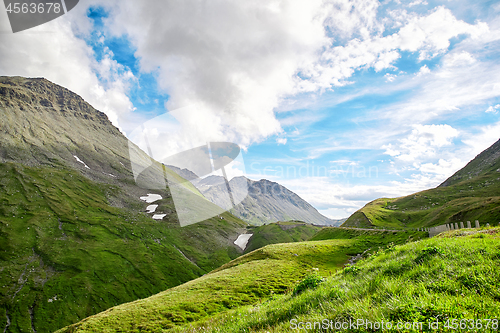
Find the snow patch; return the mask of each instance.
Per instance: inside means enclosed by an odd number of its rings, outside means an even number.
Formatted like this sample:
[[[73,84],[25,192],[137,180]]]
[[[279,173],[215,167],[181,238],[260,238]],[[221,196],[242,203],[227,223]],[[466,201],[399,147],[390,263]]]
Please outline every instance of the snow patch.
[[[168,214],[154,214],[152,218],[156,220],[161,220]]]
[[[116,178],[116,176],[112,174],[110,174],[103,172],[103,174],[108,175],[108,176]]]
[[[147,196],[140,197],[140,199],[147,202],[148,203],[152,203],[158,200],[160,200],[162,199],[161,195],[155,194],[147,194]]]
[[[57,297],[57,295],[52,298],[48,299],[48,302],[51,303],[54,301],[58,300]]]
[[[146,211],[147,209],[147,213],[154,213],[155,211],[158,206],[159,205],[149,205],[148,207],[147,205]]]
[[[253,234],[242,234],[238,236],[238,237],[234,242],[234,244],[241,248],[242,250],[246,250],[245,249],[249,240]]]
[[[86,164],[86,163],[81,160],[78,156],[74,155],[73,156],[77,161],[78,162],[83,164],[85,168],[90,169]]]

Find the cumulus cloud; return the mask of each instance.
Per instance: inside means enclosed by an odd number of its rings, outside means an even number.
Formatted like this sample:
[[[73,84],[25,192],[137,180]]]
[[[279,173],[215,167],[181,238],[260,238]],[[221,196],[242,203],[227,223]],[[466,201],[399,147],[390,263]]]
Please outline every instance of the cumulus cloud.
[[[412,2],[407,6],[411,7],[419,5],[428,5],[427,1],[419,0],[417,0]]]
[[[438,163],[425,163],[419,166],[419,169],[421,172],[435,174],[444,177],[448,177],[465,165],[464,162],[458,158],[453,158],[449,160],[439,159]]]
[[[352,82],[346,81],[359,69],[373,68],[377,71],[393,67],[393,63],[400,57],[400,51],[418,52],[420,60],[429,59],[446,52],[450,44],[450,39],[465,34],[476,40],[489,32],[488,25],[481,22],[472,25],[456,19],[449,9],[439,7],[427,15],[411,15],[398,31],[387,36],[380,34],[370,35],[364,39],[356,38],[350,40],[344,44],[325,50],[319,61],[313,62],[301,72],[308,80],[308,84],[303,86],[303,90],[328,89],[334,86],[342,86]]]
[[[377,16],[380,5],[379,1],[373,0],[352,0],[350,1],[338,0],[327,1],[326,4],[329,14],[325,22],[326,26],[328,27],[335,38],[348,39],[357,36],[364,39],[369,38],[373,32],[381,32],[384,28],[383,24],[377,20]]]
[[[384,153],[403,161],[410,162],[414,161],[422,157],[430,157],[435,155],[437,150],[436,149],[452,144],[451,140],[459,135],[458,130],[446,124],[442,125],[422,125],[418,124],[413,126],[413,129],[408,137],[398,140],[399,141],[396,145],[396,149],[392,144],[384,145],[381,148],[386,150]]]
[[[129,84],[133,79],[133,75],[116,62],[108,51],[101,61],[96,61],[92,49],[80,38],[76,37],[69,21],[63,17],[40,26],[17,34],[7,33],[0,34],[0,75],[35,77],[44,77],[53,82],[69,89],[78,94],[98,110],[105,112],[114,125],[120,127],[119,119],[125,117],[134,109],[127,95]],[[6,14],[2,11],[1,15],[6,17],[0,20],[1,30],[10,30]],[[83,30],[87,22],[79,25]],[[102,79],[97,78],[99,74]]]
[[[383,76],[386,78],[386,82],[392,82],[396,80],[397,76],[397,75],[392,74],[388,73]]]
[[[496,114],[500,108],[500,104],[498,104],[494,106],[489,106],[487,110],[484,112],[488,113],[492,113]]]
[[[287,138],[277,138],[276,141],[278,144],[279,145],[285,145],[287,142]]]
[[[75,36],[75,30],[83,37],[91,28],[90,20],[85,17],[86,6],[95,5],[105,6],[110,16],[104,20],[108,36],[126,36],[136,49],[135,55],[143,72],[156,72],[159,85],[170,97],[165,107],[170,111],[196,104],[197,111],[189,117],[176,116],[177,120],[201,140],[227,140],[246,146],[282,131],[280,122],[275,118],[275,112],[289,96],[304,93],[320,93],[333,87],[345,85],[356,70],[372,68],[377,72],[392,67],[402,51],[419,52],[422,59],[432,57],[447,50],[451,38],[465,34],[475,39],[488,29],[484,23],[469,24],[456,19],[448,9],[440,7],[427,14],[408,14],[398,18],[402,28],[392,34],[384,36],[385,22],[377,17],[381,4],[375,0],[316,0],[304,2],[299,0],[236,2],[223,0],[203,3],[197,0],[166,2],[157,0],[141,1],[109,1],[104,3],[91,0],[80,4],[74,12],[72,27],[65,16],[39,28],[54,31],[48,36],[27,33],[1,37],[2,73],[32,76],[45,76],[79,93],[92,104],[108,114],[115,124],[126,122],[133,108],[126,94],[135,77],[117,63],[110,52],[100,61],[95,60],[91,50],[82,39]],[[395,78],[388,75],[387,80],[391,81]]]
[[[459,112],[461,117],[466,117],[469,113],[474,113],[486,103],[499,96],[499,87],[500,65],[495,61],[479,61],[469,52],[458,51],[449,53],[442,58],[441,64],[431,71],[425,64],[413,78],[415,86],[411,87],[413,91],[412,96],[405,100],[386,106],[383,111],[376,113],[377,119],[385,119],[397,128],[401,128],[401,124],[408,124],[432,122],[449,114]],[[467,42],[462,47],[470,47]],[[401,85],[405,86],[405,82],[401,79]]]
[[[422,66],[416,74],[417,76],[421,76],[431,73],[431,70],[426,66],[428,65],[423,65],[425,66]]]
[[[379,80],[395,81],[396,74],[385,74],[384,69],[397,74],[398,85],[385,85],[381,89],[409,88],[404,73],[395,71],[395,64],[404,52],[415,53],[422,62],[442,55],[442,60],[431,70],[423,63],[417,75],[409,75],[413,85],[413,97],[375,112],[373,119],[384,119],[384,131],[367,129],[361,139],[357,131],[349,144],[315,143],[309,158],[337,150],[377,148],[381,147],[396,161],[409,165],[421,173],[399,182],[373,187],[347,186],[335,188],[319,179],[290,185],[291,189],[327,209],[352,210],[365,203],[365,199],[389,195],[396,196],[433,186],[460,163],[452,158],[439,155],[460,133],[450,125],[418,125],[438,122],[433,119],[448,112],[456,112],[466,105],[490,102],[498,95],[500,66],[470,49],[489,50],[483,45],[499,39],[498,31],[479,21],[471,24],[456,18],[449,9],[442,6],[427,12],[411,12],[410,8],[427,2],[418,0],[380,16],[384,3],[374,0],[353,0],[213,1],[186,0],[182,1],[105,1],[90,0],[81,3],[70,14],[24,33],[0,35],[0,74],[5,75],[43,76],[78,93],[98,109],[107,113],[114,123],[123,127],[134,108],[126,94],[136,79],[129,70],[116,62],[111,51],[105,50],[104,57],[97,62],[92,50],[84,41],[92,25],[85,12],[89,5],[105,6],[110,16],[105,21],[105,38],[116,36],[128,38],[132,44],[142,72],[153,72],[158,79],[158,85],[170,96],[166,106],[174,119],[152,121],[136,139],[139,143],[144,134],[157,139],[150,144],[155,156],[163,157],[211,141],[232,141],[246,147],[271,135],[283,133],[282,126],[314,123],[323,118],[317,113],[276,118],[275,112],[297,108],[289,96],[317,96],[323,92],[353,83],[355,71],[370,70],[381,73]],[[475,152],[498,133],[497,124],[463,142]],[[458,37],[465,38],[450,51],[450,40]],[[287,139],[278,135],[277,144],[285,144]],[[486,112],[496,112],[498,106],[491,106]],[[8,22],[2,11],[1,24]],[[328,206],[328,202],[337,202],[337,206]],[[290,138],[300,135],[297,129]]]
[[[211,140],[224,139],[246,145],[281,131],[281,127],[273,112],[283,96],[295,92],[294,78],[298,68],[304,63],[312,61],[318,51],[328,44],[323,25],[324,18],[322,14],[323,1],[317,0],[305,3],[300,1],[273,2],[265,1],[243,2],[218,1],[212,2],[187,1],[166,3],[158,1],[132,2],[117,2],[112,6],[108,26],[117,35],[125,34],[137,49],[136,53],[143,71],[157,71],[159,84],[170,96],[166,106],[169,111],[183,106],[197,104],[198,110],[194,118],[204,120],[212,119],[209,126],[204,126],[202,133]],[[181,124],[191,119],[179,119]]]
[[[420,52],[423,58],[435,56],[448,48],[450,39],[464,33],[472,37],[480,35],[487,28],[483,23],[469,24],[456,19],[448,9],[441,7],[425,15],[409,15],[400,30],[391,35],[383,36],[384,22],[376,18],[381,4],[376,0],[326,1],[315,0],[305,3],[299,0],[239,2],[219,1],[200,4],[197,0],[167,3],[152,0],[141,2],[114,1],[105,4],[110,11],[110,18],[106,22],[108,28],[117,36],[126,35],[135,47],[142,71],[156,71],[160,85],[170,96],[165,108],[172,110],[195,103],[198,107],[197,119],[209,121],[210,126],[203,126],[202,136],[211,140],[228,140],[246,146],[282,131],[280,122],[275,118],[275,112],[289,96],[304,93],[320,93],[333,87],[345,85],[356,70],[372,67],[376,71],[392,68],[401,51]],[[191,120],[179,119],[181,123]]]

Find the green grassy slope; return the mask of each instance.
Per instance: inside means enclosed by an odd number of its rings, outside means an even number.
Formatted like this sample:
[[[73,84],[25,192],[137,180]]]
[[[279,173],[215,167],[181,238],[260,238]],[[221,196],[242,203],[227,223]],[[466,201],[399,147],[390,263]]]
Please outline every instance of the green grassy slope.
[[[487,149],[479,154],[478,156],[468,163],[465,167],[458,171],[444,182],[439,187],[444,187],[456,184],[465,180],[472,179],[482,174],[494,174],[499,171],[500,167],[500,140],[499,140]]]
[[[369,227],[380,227],[396,229],[401,228],[429,227],[449,223],[472,221],[479,220],[481,225],[489,224],[497,224],[500,220],[500,181],[487,176],[472,180],[468,180],[452,186],[442,187],[424,191],[404,197],[391,199],[385,198],[372,201],[348,218],[342,226]]]
[[[285,243],[304,241],[312,237],[321,228],[301,222],[279,222],[277,223],[273,223],[257,227],[249,227],[248,232],[253,234],[248,243],[245,249],[245,254],[254,250],[270,244]]]
[[[202,196],[193,186],[152,159],[137,146],[129,141],[109,120],[105,114],[95,109],[76,94],[45,79],[1,76],[0,81],[0,251],[0,330],[7,332],[50,332],[118,304],[146,297],[200,276],[241,255],[242,251],[232,243],[244,231],[247,224],[228,213],[221,214],[224,219],[213,218],[181,229],[170,190],[163,176],[183,185],[196,199]],[[160,194],[163,199],[158,202],[156,213],[167,215],[161,220],[154,220],[144,211],[149,204],[139,199],[149,193]],[[212,212],[214,206],[210,204],[202,207]]]
[[[466,331],[497,332],[500,327],[500,292],[497,285],[500,280],[500,230],[496,228],[482,230],[464,229],[446,233],[434,238],[413,242],[400,246],[386,248],[367,258],[327,279],[316,288],[295,296],[290,293],[277,296],[272,300],[259,305],[242,307],[173,331],[178,332],[296,332],[298,323],[312,323],[307,332],[333,332],[339,330],[326,326],[320,329],[324,319],[338,324],[361,321],[359,325],[341,331],[352,332],[380,331],[371,329],[367,322],[391,322],[394,332],[447,332]],[[438,329],[429,328],[428,323],[438,321]],[[403,328],[408,321],[413,328]],[[463,330],[458,329],[460,324],[465,325]],[[451,328],[445,328],[447,321]],[[484,319],[496,319],[491,322]],[[320,323],[314,328],[314,322]]]
[[[383,198],[372,201],[356,212],[342,226],[365,227],[406,228],[428,227],[449,223],[472,221],[479,220],[481,225],[488,223],[496,226],[500,221],[500,140],[491,147],[474,159],[469,164],[438,187],[399,198]]]
[[[428,233],[424,232],[408,231],[405,232],[401,231],[397,232],[393,231],[377,230],[358,230],[349,228],[335,227],[328,228],[323,228],[310,239],[311,241],[331,239],[356,239],[357,248],[353,248],[354,252],[360,253],[368,249],[372,250],[376,250],[380,247],[384,247],[391,243],[396,244],[405,244],[403,243],[419,240],[428,237]]]
[[[119,208],[110,206],[108,197],[126,197],[119,186],[93,182],[77,171],[61,165],[29,167],[14,163],[0,163],[0,327],[4,328],[10,320],[7,332],[31,332],[33,327],[38,332],[50,332],[118,304],[148,296],[198,277],[240,255],[227,235],[237,235],[236,230],[244,230],[246,224],[226,212],[223,220],[216,218],[180,229],[174,212],[161,221],[154,220],[144,212],[147,203],[137,200],[129,203],[128,208]],[[154,192],[161,194],[164,199],[159,202],[159,210],[167,212],[175,211],[167,190]]]
[[[239,306],[259,303],[276,295],[286,293],[305,275],[316,272],[324,276],[329,276],[344,265],[350,257],[363,252],[369,248],[376,252],[382,246],[392,243],[401,243],[421,237],[424,233],[397,232],[375,232],[371,243],[369,232],[362,233],[351,239],[343,239],[341,233],[329,232],[325,228],[318,235],[325,240],[270,245],[244,255],[226,264],[209,274],[146,299],[118,306],[84,320],[59,332],[121,332],[126,331],[159,332],[209,317]]]

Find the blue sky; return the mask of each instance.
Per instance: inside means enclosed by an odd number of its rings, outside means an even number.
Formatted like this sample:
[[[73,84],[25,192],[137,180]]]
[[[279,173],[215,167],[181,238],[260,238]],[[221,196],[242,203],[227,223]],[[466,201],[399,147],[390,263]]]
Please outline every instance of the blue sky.
[[[244,174],[253,179],[266,178],[283,184],[318,208],[321,213],[333,218],[346,217],[374,198],[401,196],[438,185],[476,155],[500,138],[500,3],[493,1],[405,1],[345,0],[212,2],[186,1],[83,1],[70,13],[43,26],[12,36],[2,33],[0,37],[0,75],[44,76],[79,93],[95,107],[107,113],[112,122],[132,139],[139,124],[149,121],[153,138],[168,111],[179,131],[156,136],[155,148],[163,157],[210,140],[235,142],[243,148],[244,165],[233,165],[228,172],[234,176]],[[67,73],[78,73],[79,80]],[[21,57],[31,50],[33,56]],[[0,30],[9,30],[4,23]]]

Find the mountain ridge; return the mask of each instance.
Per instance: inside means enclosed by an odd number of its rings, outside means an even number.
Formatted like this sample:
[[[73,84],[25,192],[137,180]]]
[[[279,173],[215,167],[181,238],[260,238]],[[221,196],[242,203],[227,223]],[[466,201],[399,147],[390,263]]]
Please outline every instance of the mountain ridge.
[[[398,198],[380,198],[370,202],[350,216],[342,226],[355,227],[374,227],[411,228],[430,227],[450,223],[457,223],[478,220],[481,226],[487,223],[496,225],[500,219],[500,139],[479,154],[464,167],[435,188],[422,191]]]
[[[491,146],[479,154],[464,167],[455,173],[437,187],[444,187],[452,185],[464,180],[465,178],[470,179],[476,177],[482,173],[490,171],[500,171],[500,139]]]
[[[247,224],[229,213],[181,228],[170,192],[165,180],[163,188],[146,186],[158,182],[157,175],[163,175],[162,166],[125,138],[103,113],[95,109],[76,94],[43,78],[0,77],[0,238],[0,325],[7,332],[50,332],[118,304],[143,298],[198,277],[241,255],[243,251],[232,243],[240,234],[245,232]],[[151,204],[139,198],[154,194],[161,199],[154,202],[157,206],[154,213],[146,213],[146,207]],[[153,219],[155,213],[159,218]]]
[[[191,183],[210,201],[218,206],[228,210],[236,216],[252,224],[258,225],[283,221],[288,221],[299,220],[310,224],[327,225],[340,225],[346,219],[336,220],[325,217],[320,213],[310,204],[295,193],[279,183],[264,179],[257,181],[252,180],[242,176],[232,178],[229,183],[232,192],[235,197],[242,199],[241,202],[233,207],[227,192],[227,186],[223,177],[216,175],[212,175],[204,178],[190,179]],[[188,174],[194,177],[197,175],[186,169],[182,169],[171,166],[167,166],[177,173],[182,176]]]

